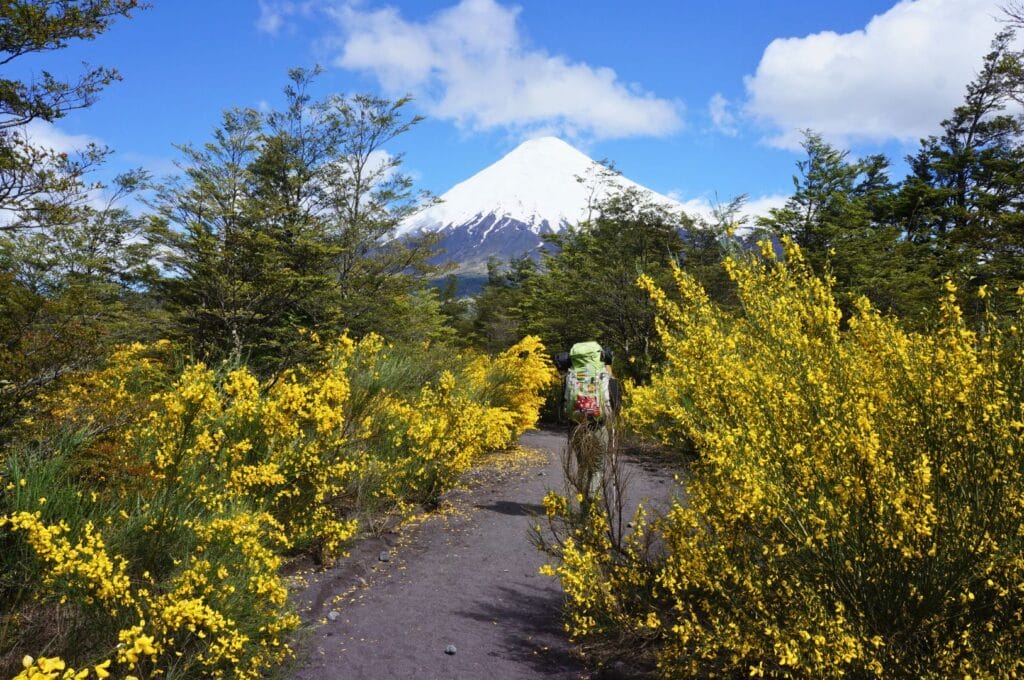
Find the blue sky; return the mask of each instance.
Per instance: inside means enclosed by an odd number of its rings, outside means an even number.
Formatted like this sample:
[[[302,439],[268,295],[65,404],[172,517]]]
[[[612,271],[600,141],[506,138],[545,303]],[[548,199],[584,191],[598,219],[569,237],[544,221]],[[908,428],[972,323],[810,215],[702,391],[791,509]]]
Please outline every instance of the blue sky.
[[[375,2],[368,0],[152,0],[153,7],[119,23],[95,41],[14,63],[18,76],[48,69],[60,74],[73,74],[81,61],[117,67],[125,79],[107,89],[91,109],[71,113],[53,128],[37,127],[36,137],[61,148],[95,138],[116,150],[110,170],[143,165],[159,174],[173,170],[174,144],[205,142],[226,108],[275,106],[290,67],[322,64],[327,69],[316,86],[319,93],[414,94],[414,110],[428,120],[387,148],[405,154],[405,167],[423,188],[439,193],[492,162],[530,136],[555,133],[596,158],[611,158],[628,177],[696,208],[743,192],[762,205],[776,204],[791,190],[801,128],[812,127],[855,154],[886,152],[903,175],[901,160],[959,101],[998,26],[998,0],[931,0],[826,2],[798,0],[645,1],[637,3],[564,0],[425,2]]]

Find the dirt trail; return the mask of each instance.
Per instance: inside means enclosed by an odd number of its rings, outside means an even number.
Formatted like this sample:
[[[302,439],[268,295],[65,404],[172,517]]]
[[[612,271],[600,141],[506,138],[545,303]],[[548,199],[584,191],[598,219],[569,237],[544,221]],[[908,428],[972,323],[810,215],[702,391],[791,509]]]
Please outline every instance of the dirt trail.
[[[542,677],[568,680],[592,677],[576,657],[559,621],[562,593],[556,579],[537,574],[545,558],[530,543],[528,535],[532,515],[543,512],[540,502],[549,488],[562,491],[562,473],[558,457],[566,437],[559,431],[536,431],[523,435],[522,446],[540,451],[536,464],[505,474],[484,473],[468,489],[447,496],[453,510],[433,515],[412,529],[362,541],[338,567],[316,574],[302,594],[308,620],[319,622],[304,645],[294,679],[455,679],[512,680]],[[660,506],[675,486],[671,474],[631,462],[630,515],[637,499],[648,497]],[[445,653],[450,644],[456,653]]]

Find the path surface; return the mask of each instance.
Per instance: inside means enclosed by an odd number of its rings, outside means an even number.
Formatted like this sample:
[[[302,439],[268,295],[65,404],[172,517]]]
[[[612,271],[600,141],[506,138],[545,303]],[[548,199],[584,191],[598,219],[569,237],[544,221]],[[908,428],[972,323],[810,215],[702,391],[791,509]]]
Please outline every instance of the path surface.
[[[549,488],[562,491],[562,473],[558,457],[566,438],[558,431],[536,431],[523,435],[522,446],[540,451],[535,464],[502,474],[485,474],[467,489],[447,496],[451,511],[433,514],[416,527],[360,542],[339,566],[314,575],[302,595],[308,620],[319,622],[305,643],[295,680],[320,679],[514,680],[540,677],[564,680],[592,677],[576,657],[559,621],[562,593],[556,579],[537,574],[545,557],[531,545],[528,534],[533,514],[544,513],[540,502]],[[652,498],[660,506],[674,487],[671,474],[632,463],[629,496],[631,509],[638,498]],[[456,654],[445,654],[447,646],[454,645]]]

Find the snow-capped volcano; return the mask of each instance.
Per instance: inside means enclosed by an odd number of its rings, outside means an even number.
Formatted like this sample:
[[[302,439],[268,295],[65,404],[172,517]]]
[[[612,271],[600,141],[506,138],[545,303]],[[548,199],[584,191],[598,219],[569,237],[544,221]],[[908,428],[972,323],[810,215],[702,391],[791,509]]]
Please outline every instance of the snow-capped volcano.
[[[610,176],[604,167],[567,143],[555,137],[544,137],[524,142],[501,159],[444,193],[440,203],[426,208],[406,219],[396,232],[399,237],[425,232],[441,232],[441,247],[446,251],[437,260],[458,263],[461,270],[479,269],[492,255],[505,260],[525,254],[535,254],[542,244],[541,235],[558,231],[587,219],[595,204],[613,193],[632,188],[648,193],[651,199],[672,209],[683,208],[678,202],[651,191],[619,175]]]

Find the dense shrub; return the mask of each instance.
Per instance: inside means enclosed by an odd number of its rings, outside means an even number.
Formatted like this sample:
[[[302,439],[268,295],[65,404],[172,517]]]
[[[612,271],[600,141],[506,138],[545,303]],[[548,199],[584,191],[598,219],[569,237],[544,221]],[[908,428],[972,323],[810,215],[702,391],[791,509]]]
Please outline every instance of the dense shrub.
[[[1022,351],[1019,324],[990,319],[981,334],[966,327],[950,283],[934,333],[911,334],[861,301],[850,319],[842,319],[827,283],[811,275],[798,250],[787,243],[784,265],[766,247],[762,258],[727,263],[743,304],[741,316],[723,314],[687,273],[676,272],[682,303],[673,303],[648,281],[641,281],[659,307],[659,328],[668,358],[649,386],[637,389],[625,416],[636,428],[669,444],[692,439],[700,455],[686,484],[687,502],[676,504],[664,518],[641,524],[632,543],[614,550],[604,532],[580,531],[555,568],[569,596],[571,629],[580,638],[647,643],[664,677],[1017,677],[1024,672],[1022,521],[1024,517]],[[654,533],[664,549],[652,555],[645,534]],[[549,512],[559,514],[558,499],[550,499]]]
[[[291,654],[287,642],[299,619],[288,609],[286,584],[279,574],[283,554],[305,551],[332,560],[372,516],[435,500],[485,451],[509,446],[536,418],[542,390],[553,377],[540,343],[530,337],[496,358],[475,355],[453,356],[424,347],[392,348],[372,334],[358,342],[345,337],[323,345],[322,359],[261,383],[244,367],[176,366],[169,345],[131,346],[118,351],[101,371],[71,377],[61,390],[40,403],[33,418],[21,423],[21,444],[6,455],[0,468],[0,673],[24,667],[24,677],[150,676],[259,678]]]

